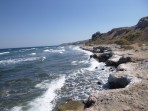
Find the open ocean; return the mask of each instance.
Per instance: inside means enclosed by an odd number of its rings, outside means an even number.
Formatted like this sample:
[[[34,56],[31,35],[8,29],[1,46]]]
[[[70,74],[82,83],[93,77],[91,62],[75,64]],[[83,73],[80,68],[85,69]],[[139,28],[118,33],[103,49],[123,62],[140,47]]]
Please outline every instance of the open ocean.
[[[98,80],[102,80],[105,84],[110,73],[109,68],[110,67],[106,67],[104,63],[99,63],[93,59],[89,60],[89,56],[93,53],[86,51],[82,50],[77,46],[51,46],[47,47],[38,47],[20,48],[0,49],[0,111],[55,111],[55,107],[60,103],[67,100],[67,99],[86,100],[91,92],[98,89],[102,89],[102,86],[97,84]],[[99,69],[95,69],[96,66]]]

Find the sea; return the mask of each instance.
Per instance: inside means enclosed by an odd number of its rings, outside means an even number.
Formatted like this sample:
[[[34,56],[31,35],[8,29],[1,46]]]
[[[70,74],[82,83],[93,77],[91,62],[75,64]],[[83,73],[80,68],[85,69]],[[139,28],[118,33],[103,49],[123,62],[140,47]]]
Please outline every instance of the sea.
[[[88,58],[93,54],[91,52],[82,50],[79,46],[74,46],[70,45],[68,46],[52,46],[38,47],[18,48],[0,49],[0,111],[55,111],[59,104],[70,99],[79,100],[84,100],[84,101],[88,99],[90,93],[95,91],[104,89],[103,85],[98,84],[98,80],[105,84],[107,83],[107,79],[110,73],[110,68],[106,67],[104,63],[100,63],[93,59]]]

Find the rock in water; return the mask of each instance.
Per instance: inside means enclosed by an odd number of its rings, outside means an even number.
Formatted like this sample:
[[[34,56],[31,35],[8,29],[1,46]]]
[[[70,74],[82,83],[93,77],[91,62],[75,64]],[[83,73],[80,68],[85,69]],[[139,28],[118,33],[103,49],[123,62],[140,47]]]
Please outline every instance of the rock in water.
[[[58,111],[83,111],[84,109],[84,103],[81,101],[71,101],[73,100],[66,102],[62,104],[58,107]]]

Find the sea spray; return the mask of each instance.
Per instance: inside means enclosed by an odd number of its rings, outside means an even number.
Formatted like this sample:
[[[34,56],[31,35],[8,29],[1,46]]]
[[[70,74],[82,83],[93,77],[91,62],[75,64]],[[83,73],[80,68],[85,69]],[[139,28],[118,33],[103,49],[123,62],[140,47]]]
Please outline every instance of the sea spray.
[[[41,96],[30,102],[29,102],[27,106],[30,108],[26,110],[29,111],[52,111],[52,110],[55,105],[54,103],[53,105],[52,101],[55,99],[56,95],[56,90],[58,90],[64,85],[65,81],[65,76],[61,76],[61,77],[57,79],[52,81],[51,83],[47,83],[47,81],[43,81],[43,82],[38,84],[37,86],[36,84],[36,87],[41,88],[48,88],[46,92]],[[10,111],[23,111],[23,107],[19,106],[17,106],[11,109],[13,110]]]

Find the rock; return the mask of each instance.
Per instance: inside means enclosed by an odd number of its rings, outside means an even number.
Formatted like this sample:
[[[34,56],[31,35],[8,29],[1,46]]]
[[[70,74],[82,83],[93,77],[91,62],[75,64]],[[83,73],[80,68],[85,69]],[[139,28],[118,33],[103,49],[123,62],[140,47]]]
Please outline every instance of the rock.
[[[83,111],[84,109],[84,103],[81,101],[73,101],[71,100],[62,104],[58,107],[58,111]]]
[[[91,56],[95,59],[97,59],[99,57],[95,54],[94,54]]]
[[[136,26],[136,29],[142,29],[148,27],[148,17],[144,17],[140,19]]]
[[[121,64],[117,67],[117,71],[126,71],[128,68],[129,67],[125,65],[127,64]]]
[[[118,65],[118,61],[120,60],[121,56],[117,55],[113,55],[110,59],[106,61],[106,66],[113,66],[117,67]]]
[[[111,89],[124,88],[130,83],[130,80],[126,77],[121,77],[123,76],[119,77],[113,75],[109,75],[108,82],[110,90]]]
[[[90,60],[93,56],[94,55],[90,55]]]
[[[123,57],[119,56],[116,58],[111,58],[105,62],[106,66],[110,66],[119,67],[117,66],[123,63],[131,62],[132,60],[132,58],[130,57]]]
[[[121,57],[118,62],[118,64],[120,64],[130,62],[132,61],[131,57]]]
[[[103,83],[102,79],[101,81],[100,79],[97,83],[98,85],[102,85]]]
[[[93,47],[93,52],[96,53],[104,53],[106,51],[111,51],[111,48],[109,47],[97,46],[99,47]]]
[[[112,37],[118,36],[122,34],[124,34],[130,31],[128,28],[124,27],[120,28],[115,28],[108,32],[108,35],[112,34],[114,36]]]
[[[104,53],[99,56],[98,57],[99,62],[106,62],[111,56],[112,58],[113,53],[111,52],[108,52]]]
[[[91,94],[85,104],[85,108],[89,108],[90,107],[94,104],[95,104],[96,100],[97,101],[95,97],[92,95]]]
[[[148,82],[147,80],[143,80],[145,81],[137,82],[134,84],[128,86],[128,87],[120,89],[105,90],[92,92],[90,95],[91,96],[89,100],[93,100],[95,102],[88,108],[84,109],[84,111],[148,111],[148,99],[147,101],[148,95]]]

